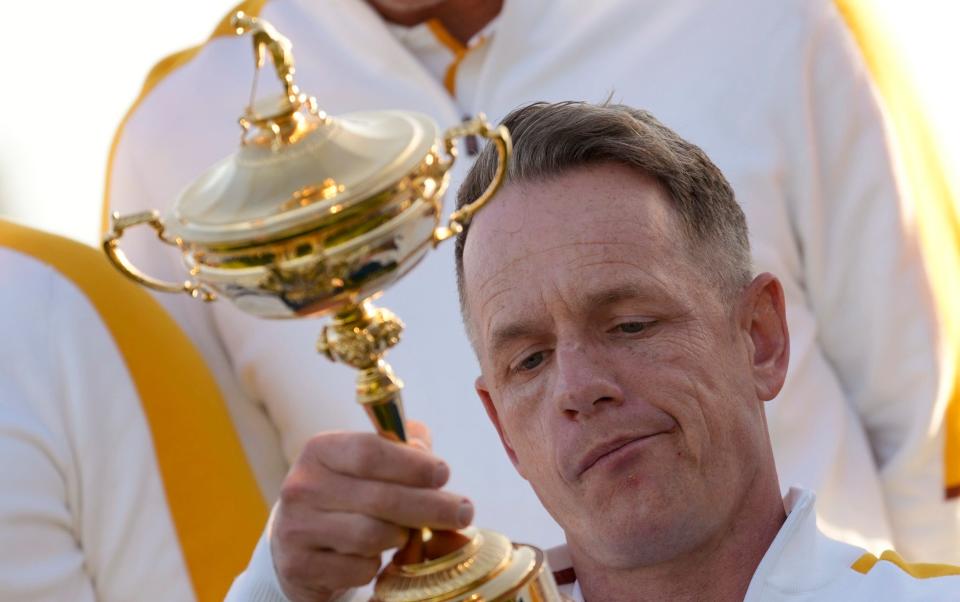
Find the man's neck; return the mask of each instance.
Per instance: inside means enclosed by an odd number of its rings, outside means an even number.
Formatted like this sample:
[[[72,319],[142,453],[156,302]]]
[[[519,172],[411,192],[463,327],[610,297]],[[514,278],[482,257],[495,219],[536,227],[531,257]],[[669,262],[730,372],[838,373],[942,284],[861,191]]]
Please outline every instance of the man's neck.
[[[670,600],[680,602],[708,599],[718,602],[743,601],[755,570],[786,519],[782,500],[778,488],[774,486],[745,499],[728,528],[695,550],[661,563],[629,569],[608,569],[571,549],[578,581],[586,601]]]
[[[414,26],[432,19],[437,19],[451,35],[465,45],[475,35],[490,23],[501,11],[504,0],[447,0],[437,5],[418,10],[400,10],[392,8],[377,0],[368,0],[369,4],[387,21],[399,25]]]

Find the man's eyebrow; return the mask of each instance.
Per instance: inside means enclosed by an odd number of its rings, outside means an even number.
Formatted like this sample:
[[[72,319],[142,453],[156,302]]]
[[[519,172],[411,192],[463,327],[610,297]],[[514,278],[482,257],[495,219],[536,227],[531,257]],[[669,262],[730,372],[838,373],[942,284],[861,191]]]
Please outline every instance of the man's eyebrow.
[[[622,284],[599,290],[588,293],[584,298],[588,307],[593,308],[602,308],[625,300],[642,299],[650,299],[657,296],[658,291],[652,291],[647,287],[641,287],[631,284]]]
[[[588,293],[583,299],[589,309],[600,309],[626,300],[639,299],[650,299],[656,297],[659,291],[631,284],[621,284]],[[535,336],[541,331],[528,321],[519,320],[494,327],[490,339],[490,347],[492,354],[496,355],[500,351],[515,340]]]
[[[496,355],[501,349],[517,339],[533,336],[538,331],[528,323],[520,321],[516,321],[495,327],[492,332],[490,348],[493,355]]]

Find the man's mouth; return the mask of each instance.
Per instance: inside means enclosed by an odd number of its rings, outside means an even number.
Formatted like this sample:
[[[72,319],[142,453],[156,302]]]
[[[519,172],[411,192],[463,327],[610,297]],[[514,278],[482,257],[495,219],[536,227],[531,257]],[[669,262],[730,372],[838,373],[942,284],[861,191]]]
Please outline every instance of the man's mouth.
[[[657,432],[646,435],[633,435],[615,438],[594,447],[581,459],[577,466],[577,478],[581,477],[592,468],[599,464],[602,464],[628,451],[636,445],[644,443],[650,439],[665,432]]]

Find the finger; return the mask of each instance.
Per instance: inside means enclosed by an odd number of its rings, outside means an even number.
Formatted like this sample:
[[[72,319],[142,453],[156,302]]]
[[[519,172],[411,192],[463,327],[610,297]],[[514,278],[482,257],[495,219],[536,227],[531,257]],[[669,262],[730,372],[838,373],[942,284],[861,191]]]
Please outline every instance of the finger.
[[[278,514],[274,526],[273,537],[277,539],[284,550],[325,550],[347,555],[375,558],[379,559],[383,551],[401,547],[405,544],[409,534],[409,530],[392,523],[361,514],[342,512],[315,512],[311,513],[299,513],[296,517]]]
[[[388,440],[371,433],[325,433],[315,437],[308,442],[301,457],[308,461],[317,461],[333,472],[362,479],[389,482],[414,487],[438,488],[445,484],[449,477],[449,466],[433,454],[408,445]]]
[[[473,519],[473,504],[462,496],[447,491],[404,486],[392,483],[371,481],[340,476],[341,482],[327,493],[323,502],[329,511],[353,512],[373,517],[398,525],[411,528],[428,527],[440,529],[458,529],[468,526]]]
[[[275,559],[277,574],[284,593],[292,600],[305,600],[328,599],[332,592],[366,585],[376,577],[380,567],[380,558],[375,559],[339,554],[329,551],[313,550],[294,555],[282,555]]]
[[[410,420],[406,422],[406,426],[408,437],[408,443],[427,451],[432,450],[432,437],[429,429],[424,422],[414,420]]]

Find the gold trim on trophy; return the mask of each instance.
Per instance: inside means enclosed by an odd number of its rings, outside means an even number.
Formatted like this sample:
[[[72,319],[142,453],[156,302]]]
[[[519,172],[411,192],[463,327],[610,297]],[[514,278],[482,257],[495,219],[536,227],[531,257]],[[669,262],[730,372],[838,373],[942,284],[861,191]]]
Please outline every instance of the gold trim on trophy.
[[[489,126],[482,114],[439,135],[437,125],[426,115],[402,111],[362,112],[331,118],[295,84],[292,44],[266,21],[237,12],[232,23],[237,34],[252,36],[256,69],[249,103],[239,122],[242,129],[240,149],[207,170],[180,195],[167,217],[153,211],[126,216],[115,215],[102,247],[117,269],[140,284],[158,291],[184,293],[208,301],[224,297],[248,313],[269,319],[332,315],[332,322],[323,328],[316,347],[330,359],[357,369],[357,398],[381,436],[406,442],[400,382],[383,357],[400,339],[404,324],[388,310],[374,306],[371,300],[416,265],[431,248],[456,235],[503,185],[512,144],[506,128]],[[459,531],[412,530],[408,543],[379,575],[373,600],[381,602],[551,602],[561,600],[542,552],[531,546],[515,544],[496,532],[472,527]],[[454,213],[441,225],[442,200],[457,153],[456,139],[475,134],[496,145],[500,164],[492,184],[476,201]],[[154,229],[162,242],[179,247],[189,278],[181,282],[164,282],[139,271],[119,247],[125,230],[144,224]],[[284,89],[279,98],[257,99],[258,75],[269,58]]]

